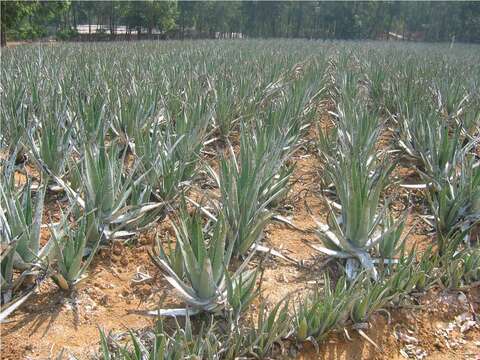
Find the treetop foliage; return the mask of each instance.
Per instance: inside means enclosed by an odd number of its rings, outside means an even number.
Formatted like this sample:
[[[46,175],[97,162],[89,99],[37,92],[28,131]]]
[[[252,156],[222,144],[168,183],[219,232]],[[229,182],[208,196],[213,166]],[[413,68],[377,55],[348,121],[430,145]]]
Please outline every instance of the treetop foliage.
[[[447,41],[480,42],[480,2],[471,1],[459,2],[430,1],[402,2],[398,1],[378,2],[310,1],[306,2],[288,1],[151,1],[2,1],[2,44],[6,35],[11,39],[31,39],[52,35],[76,35],[77,25],[103,25],[101,30],[114,36],[116,27],[124,25],[127,33],[139,34],[156,32],[167,38],[202,37],[230,37],[234,34],[239,34],[243,37],[277,37],[325,39],[383,39],[388,37],[432,41]]]

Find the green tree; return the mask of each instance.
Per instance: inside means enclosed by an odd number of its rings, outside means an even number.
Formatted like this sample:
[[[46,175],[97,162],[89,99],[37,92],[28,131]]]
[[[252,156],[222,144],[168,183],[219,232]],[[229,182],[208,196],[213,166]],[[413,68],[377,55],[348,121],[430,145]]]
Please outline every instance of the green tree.
[[[11,1],[1,1],[0,5],[1,9],[1,45],[2,47],[6,45],[6,36],[8,31],[18,28],[22,20],[29,15],[33,13],[38,4],[37,2]]]
[[[153,29],[157,28],[161,31],[168,31],[174,28],[177,15],[177,3],[172,1],[164,1],[160,2],[156,1],[146,1],[144,4],[143,21],[148,30],[148,33],[151,34]]]

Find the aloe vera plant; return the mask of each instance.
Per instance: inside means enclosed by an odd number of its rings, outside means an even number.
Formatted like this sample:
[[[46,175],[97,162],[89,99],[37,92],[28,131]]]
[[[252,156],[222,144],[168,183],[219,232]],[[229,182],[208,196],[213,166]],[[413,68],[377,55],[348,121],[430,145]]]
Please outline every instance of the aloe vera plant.
[[[130,330],[129,333],[129,342],[125,345],[116,341],[110,334],[106,335],[104,331],[100,328],[100,355],[103,360],[123,359],[133,360],[156,359],[163,359],[180,360],[188,358],[194,358],[219,359],[224,349],[221,340],[222,336],[218,332],[217,325],[213,322],[206,326],[204,322],[199,332],[194,335],[190,319],[187,315],[184,329],[176,322],[174,331],[171,335],[166,331],[162,319],[159,320],[154,330],[142,336],[137,334]],[[147,341],[153,337],[153,342]]]
[[[21,192],[17,192],[13,189],[6,187],[2,190],[2,199],[4,216],[8,226],[11,238],[18,238],[15,248],[15,252],[18,256],[13,264],[20,269],[24,270],[37,260],[41,253],[40,240],[40,229],[42,222],[42,218],[46,186],[42,185],[37,193],[35,200],[32,196],[31,185],[28,181]]]
[[[468,101],[459,117],[457,118],[457,122],[463,129],[464,136],[468,139],[472,140],[479,135],[480,129],[480,98],[477,93],[476,97],[472,94],[468,99]]]
[[[198,159],[205,137],[207,127],[211,114],[208,104],[200,100],[197,104],[184,110],[178,109],[178,117],[174,122],[169,111],[164,114],[166,120],[165,124],[151,120],[134,130],[135,151],[139,165],[137,171],[137,175],[146,174],[143,182],[151,188],[153,196],[163,202],[168,203],[176,199],[179,193],[188,186],[196,172]]]
[[[228,240],[234,242],[234,255],[244,255],[259,242],[264,228],[272,216],[269,206],[282,197],[288,189],[288,180],[293,169],[283,167],[285,159],[284,151],[285,137],[277,141],[267,137],[264,133],[257,132],[256,136],[250,137],[246,130],[241,137],[240,155],[236,156],[231,150],[230,157],[220,159],[218,175],[211,167],[210,172],[220,189],[222,207],[221,211],[231,230],[233,236]]]
[[[82,142],[101,144],[103,141],[104,134],[106,133],[107,125],[106,102],[101,89],[98,87],[91,91],[89,94],[73,99],[73,107],[76,115],[73,122],[75,137],[80,148]]]
[[[447,73],[440,77],[434,84],[434,91],[437,99],[438,105],[446,114],[452,116],[462,111],[462,103],[466,100],[467,94],[462,77],[454,74],[455,70],[450,67],[446,68]]]
[[[389,284],[381,281],[373,283],[368,278],[360,277],[353,285],[356,290],[353,296],[350,314],[350,319],[356,324],[367,322],[372,313],[376,311],[388,302]]]
[[[85,186],[86,199],[86,204],[88,211],[95,209],[101,222],[108,222],[117,209],[122,207],[130,190],[129,188],[133,180],[130,177],[125,179],[123,159],[116,159],[116,148],[112,148],[109,152],[103,145],[97,149],[89,147],[85,149],[85,156],[83,174],[83,179]]]
[[[0,201],[0,243],[2,247],[2,250],[0,254],[0,303],[8,303],[12,297],[13,275],[13,264],[16,247],[16,239],[12,238],[11,232]],[[3,190],[1,186],[0,189],[3,197]]]
[[[189,215],[184,207],[180,212],[178,222],[173,224],[176,236],[176,243],[175,256],[166,253],[162,245],[157,243],[160,252],[151,256],[156,264],[166,273],[165,277],[178,292],[188,305],[196,309],[214,313],[219,312],[231,306],[240,309],[253,291],[257,272],[253,270],[246,269],[249,257],[240,265],[231,277],[228,273],[228,268],[232,256],[234,243],[226,239],[230,234],[227,224],[221,215],[213,226],[211,235],[202,229],[200,214]]]
[[[380,106],[383,106],[386,96],[387,76],[385,69],[385,64],[382,63],[383,59],[379,59],[372,56],[372,61],[368,63],[367,78],[370,96],[374,102]]]
[[[441,114],[429,108],[422,108],[418,105],[412,117],[406,116],[403,121],[403,136],[399,142],[408,154],[419,161],[418,169],[421,176],[427,185],[427,197],[434,220],[437,236],[438,251],[441,254],[447,251],[447,247],[459,245],[449,239],[458,239],[456,232],[465,232],[465,237],[468,241],[468,230],[478,219],[478,204],[479,172],[473,156],[469,153],[477,140],[469,138],[463,126],[455,126],[447,119],[442,118]]]
[[[14,262],[14,258],[16,256],[16,249],[18,237],[13,237],[11,228],[7,219],[6,208],[6,200],[8,199],[8,195],[12,194],[14,167],[16,156],[16,152],[14,152],[9,159],[6,160],[1,169],[0,194],[0,244],[1,248],[0,257],[0,304],[8,303],[12,297]]]
[[[290,317],[288,311],[289,303],[287,299],[284,299],[279,302],[269,311],[262,302],[258,311],[258,317],[256,326],[253,328],[247,336],[250,350],[248,351],[258,358],[263,359],[267,358],[276,342],[280,342],[282,338],[286,336],[290,330]]]
[[[427,136],[426,143],[423,144],[423,149],[419,150],[422,162],[425,169],[424,172],[436,178],[436,179],[448,177],[449,173],[456,164],[459,156],[461,156],[460,128],[456,130],[451,134],[448,124],[444,124],[425,119],[424,124],[428,130],[426,132]]]
[[[421,286],[425,286],[426,282],[433,278],[435,273],[435,259],[428,256],[428,251],[423,255],[420,263],[413,257],[414,253],[412,253],[408,256],[403,256],[390,274],[386,281],[388,291],[387,295],[389,300],[394,304],[400,303],[405,297],[407,295],[416,290],[423,290]],[[426,274],[426,269],[430,270],[430,273]]]
[[[463,277],[466,284],[472,283],[476,281],[480,281],[480,249],[477,247],[470,250],[467,250],[463,257],[463,261],[464,271]]]
[[[47,242],[42,248],[40,244],[40,229],[46,189],[46,185],[42,183],[33,202],[30,183],[29,181],[19,190],[14,188],[7,175],[0,184],[0,245],[2,249],[0,256],[0,299],[3,305],[0,315],[0,322],[2,322],[16,309],[34,293],[36,286],[30,287],[19,297],[14,290],[19,288],[27,277],[39,274],[44,268],[43,261],[49,253],[51,248],[51,243]],[[14,277],[14,270],[20,274]],[[12,159],[16,159],[14,153]]]
[[[221,80],[216,83],[213,91],[215,107],[215,115],[214,117],[215,125],[219,133],[222,138],[227,138],[234,124],[236,108],[236,101],[235,99],[237,95],[234,87],[230,86],[229,81]]]
[[[259,240],[264,228],[272,215],[266,208],[266,203],[260,203],[261,191],[260,173],[263,169],[256,169],[254,164],[248,161],[247,155],[243,153],[241,169],[239,169],[233,154],[230,159],[221,159],[220,165],[219,177],[216,178],[220,188],[222,199],[222,215],[229,225],[231,236],[228,240],[233,246],[233,250],[235,254],[244,254]]]
[[[87,239],[93,239],[89,232],[92,232],[93,224],[89,224],[87,228],[87,221],[85,215],[73,225],[68,223],[68,213],[63,215],[60,224],[52,227],[51,232],[54,242],[55,259],[57,260],[58,273],[54,274],[53,278],[60,287],[65,290],[71,289],[82,277],[96,253],[101,238],[99,238],[92,244],[92,248],[88,249],[87,247]],[[89,253],[86,252],[87,248]],[[86,256],[85,260],[82,259]]]
[[[340,326],[347,320],[351,306],[352,295],[348,288],[346,278],[342,277],[333,288],[328,277],[325,277],[325,285],[323,293],[317,290],[309,294],[305,299],[300,301],[295,309],[294,324],[296,338],[300,341],[311,340],[322,340],[330,330],[334,329]]]
[[[377,246],[385,254],[387,248],[394,250],[399,241],[400,233],[399,229],[403,226],[404,220],[399,220],[393,223],[387,213],[387,209],[379,210],[381,193],[388,182],[388,175],[393,169],[394,165],[383,163],[377,165],[373,158],[369,164],[362,163],[356,156],[349,158],[339,158],[337,163],[328,163],[326,169],[335,186],[336,193],[341,205],[341,216],[337,217],[332,209],[328,218],[328,224],[318,223],[317,234],[326,247],[314,247],[320,251],[333,256],[348,259],[354,258],[376,278],[377,274],[369,251]],[[354,277],[355,262],[347,260],[347,272],[350,278]]]
[[[416,277],[415,290],[420,291],[425,291],[436,279],[436,270],[439,266],[439,257],[433,250],[431,245],[424,251],[417,263],[414,273]]]
[[[111,127],[112,131],[119,139],[120,143],[126,146],[134,146],[133,138],[137,129],[145,126],[151,117],[155,116],[159,102],[159,98],[158,89],[142,88],[134,82],[127,93],[123,93],[116,91],[112,100],[113,104],[111,104],[113,114],[115,114],[112,118]]]
[[[60,105],[55,102],[41,123],[41,128],[35,131],[35,135],[29,137],[29,145],[33,153],[45,163],[53,174],[57,176],[62,177],[64,173],[66,160],[69,158],[69,153],[72,147],[71,140],[72,129],[67,122],[66,105]],[[43,174],[48,177],[49,174]]]
[[[24,84],[20,82],[14,82],[9,92],[2,91],[0,94],[2,106],[0,108],[0,127],[1,131],[0,140],[0,144],[2,148],[7,148],[9,153],[12,154],[16,149],[17,155],[17,159],[22,159],[26,151],[26,129],[29,129],[31,121],[31,113],[32,109],[27,100],[27,90]]]
[[[82,176],[85,198],[84,202],[85,210],[89,217],[90,221],[96,220],[99,234],[108,238],[112,236],[126,228],[134,228],[148,212],[154,211],[163,205],[158,202],[148,202],[140,204],[138,194],[139,188],[144,176],[133,179],[134,169],[138,165],[134,165],[133,170],[127,171],[125,166],[126,160],[126,151],[119,159],[117,147],[113,146],[108,150],[103,147],[85,149],[85,158],[82,165]],[[137,203],[130,204],[132,192]]]
[[[135,138],[135,151],[139,159],[137,172],[145,175],[142,182],[152,189],[152,194],[157,197],[159,201],[169,202],[176,198],[182,186],[182,181],[187,181],[193,176],[192,167],[192,160],[185,159],[182,161],[175,151],[180,142],[188,140],[183,136],[179,138],[172,136],[170,132],[162,133],[158,127],[153,127],[151,135],[148,128],[141,131],[137,131]]]
[[[464,234],[464,238],[469,245],[469,230],[480,221],[480,166],[475,160],[473,156],[465,155],[458,165],[451,168],[446,177],[438,178],[424,176],[433,183],[428,189],[427,196],[434,218],[434,222],[437,233],[437,241],[439,253],[443,254],[451,244],[449,243],[452,238],[457,238],[456,234],[460,232]]]

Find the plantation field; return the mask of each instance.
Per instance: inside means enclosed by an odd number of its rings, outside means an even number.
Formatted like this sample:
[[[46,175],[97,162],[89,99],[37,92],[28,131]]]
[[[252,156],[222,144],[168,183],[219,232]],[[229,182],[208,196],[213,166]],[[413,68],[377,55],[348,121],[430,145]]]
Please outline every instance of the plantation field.
[[[464,45],[290,40],[243,40],[33,45],[2,50],[0,104],[1,357],[5,359],[250,359],[478,359],[480,348],[480,47]]]

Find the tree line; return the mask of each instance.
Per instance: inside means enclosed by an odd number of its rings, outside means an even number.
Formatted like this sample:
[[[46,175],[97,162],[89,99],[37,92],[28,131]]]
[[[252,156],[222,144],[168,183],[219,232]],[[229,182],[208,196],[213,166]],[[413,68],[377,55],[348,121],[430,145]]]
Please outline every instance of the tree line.
[[[91,37],[98,36],[98,30],[91,31],[92,25],[102,25],[100,32],[108,34],[108,39],[115,39],[117,26],[124,26],[127,33],[136,35],[158,33],[164,38],[209,37],[229,37],[233,34],[241,34],[245,37],[288,37],[318,39],[376,39],[388,37],[430,41],[445,41],[480,42],[480,2],[473,1],[457,2],[428,1],[408,2],[395,1],[379,2],[310,1],[306,2],[287,1],[121,1],[1,1],[1,20],[2,46],[9,39],[33,39],[54,35],[61,40],[78,37],[77,25],[89,25]]]

